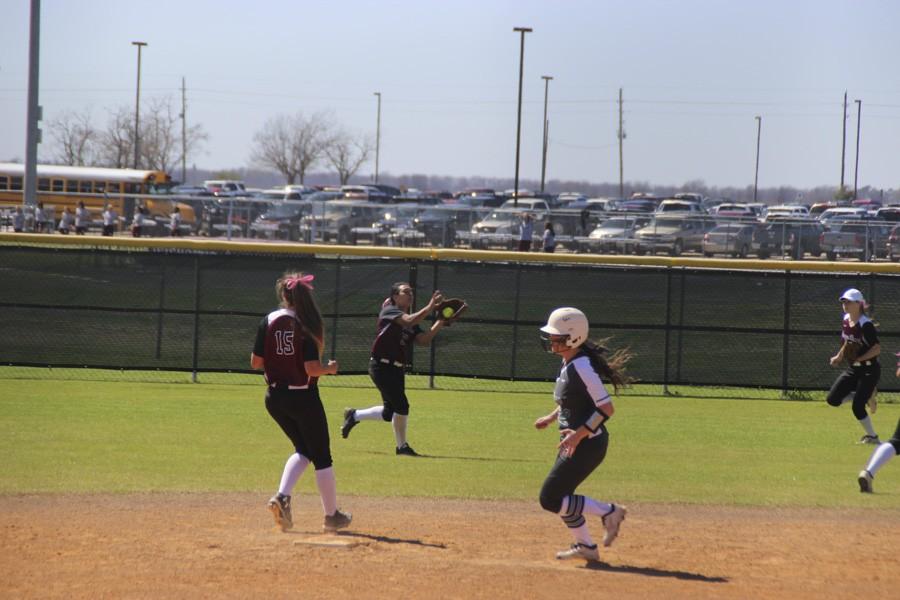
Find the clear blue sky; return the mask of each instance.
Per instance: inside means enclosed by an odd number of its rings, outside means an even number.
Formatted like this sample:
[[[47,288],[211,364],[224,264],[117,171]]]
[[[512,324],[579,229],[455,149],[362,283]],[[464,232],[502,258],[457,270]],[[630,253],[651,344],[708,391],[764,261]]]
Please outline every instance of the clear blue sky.
[[[273,114],[329,110],[347,129],[375,135],[376,91],[383,93],[381,173],[511,177],[514,171],[519,42],[514,25],[534,28],[526,37],[521,177],[539,180],[544,86],[540,75],[551,75],[548,178],[618,182],[616,93],[625,88],[625,179],[663,185],[701,179],[711,185],[752,185],[756,145],[756,115],[762,116],[761,187],[837,185],[840,179],[842,95],[849,92],[846,180],[852,187],[856,134],[856,98],[863,99],[859,185],[900,189],[900,3],[895,0],[669,1],[402,0],[398,1],[196,0],[43,0],[42,7],[40,98],[47,119],[63,110],[91,108],[97,125],[106,120],[107,109],[135,104],[136,52],[131,40],[147,41],[142,60],[142,97],[169,96],[179,103],[181,78],[187,78],[189,121],[202,124],[211,139],[192,162],[203,169],[248,166],[252,136]],[[29,1],[18,0],[6,4],[0,38],[0,160],[24,157]]]

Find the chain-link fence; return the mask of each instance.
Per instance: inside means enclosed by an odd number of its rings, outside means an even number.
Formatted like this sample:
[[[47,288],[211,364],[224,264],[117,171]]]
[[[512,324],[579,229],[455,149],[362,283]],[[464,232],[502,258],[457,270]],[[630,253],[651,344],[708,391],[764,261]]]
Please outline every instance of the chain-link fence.
[[[629,347],[635,355],[629,372],[643,382],[665,386],[684,385],[756,387],[789,390],[827,389],[836,374],[827,361],[838,350],[841,313],[837,298],[846,287],[859,287],[873,306],[883,350],[881,391],[900,391],[900,380],[893,377],[893,352],[900,350],[900,276],[888,273],[851,274],[674,267],[372,257],[252,252],[221,252],[162,249],[45,248],[21,245],[0,245],[0,364],[40,378],[43,369],[25,370],[21,367],[103,369],[133,380],[157,379],[156,373],[174,373],[212,383],[223,373],[249,373],[249,356],[259,319],[275,306],[274,281],[287,270],[314,272],[317,299],[326,321],[326,354],[339,360],[343,374],[365,374],[378,311],[393,282],[410,281],[421,305],[434,288],[467,300],[471,307],[464,320],[441,332],[432,346],[416,350],[411,372],[434,383],[449,375],[473,387],[512,381],[551,381],[559,365],[539,348],[538,330],[551,310],[564,304],[579,307],[590,317],[593,338],[608,338],[610,347]]]

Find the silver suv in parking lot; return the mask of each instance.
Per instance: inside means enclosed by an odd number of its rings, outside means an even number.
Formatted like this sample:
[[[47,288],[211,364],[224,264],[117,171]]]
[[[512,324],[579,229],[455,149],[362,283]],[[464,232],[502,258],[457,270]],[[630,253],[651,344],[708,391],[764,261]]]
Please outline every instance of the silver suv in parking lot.
[[[679,256],[684,250],[702,251],[703,239],[704,235],[716,225],[712,219],[682,216],[656,216],[650,223],[635,234],[635,253],[639,255],[656,252],[662,250],[673,256]]]
[[[300,230],[304,238],[309,239],[315,227],[316,236],[321,236],[323,243],[333,239],[340,244],[349,244],[352,240],[352,229],[359,227],[369,227],[381,218],[384,208],[365,201],[341,200],[329,201],[323,205],[324,215],[317,208],[313,214],[303,217],[300,224]]]

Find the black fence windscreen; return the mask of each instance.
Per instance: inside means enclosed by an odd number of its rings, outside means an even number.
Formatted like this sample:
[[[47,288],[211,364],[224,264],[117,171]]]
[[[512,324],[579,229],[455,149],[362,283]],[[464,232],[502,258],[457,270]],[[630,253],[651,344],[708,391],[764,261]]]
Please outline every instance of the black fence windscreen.
[[[838,296],[847,287],[859,287],[873,306],[883,351],[881,391],[899,391],[900,381],[892,376],[895,352],[900,351],[900,276],[880,274],[851,275],[807,272],[715,270],[698,268],[574,265],[323,256],[59,249],[7,246],[0,248],[0,363],[11,366],[82,367],[131,371],[246,372],[258,320],[275,306],[274,281],[288,269],[315,273],[315,293],[326,324],[326,355],[339,359],[342,373],[365,373],[379,309],[393,282],[410,281],[420,307],[435,288],[466,299],[471,306],[464,320],[441,332],[432,347],[416,349],[411,373],[497,380],[552,381],[558,365],[541,351],[537,332],[552,309],[567,305],[578,307],[590,317],[592,338],[610,338],[611,348],[628,346],[635,355],[629,371],[643,382],[670,385],[745,386],[795,390],[827,388],[837,373],[827,362],[838,349],[841,314]]]

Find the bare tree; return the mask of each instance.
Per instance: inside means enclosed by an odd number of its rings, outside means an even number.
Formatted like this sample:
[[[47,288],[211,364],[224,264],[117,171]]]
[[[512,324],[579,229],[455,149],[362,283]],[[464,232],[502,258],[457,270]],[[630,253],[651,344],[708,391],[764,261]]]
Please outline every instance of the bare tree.
[[[100,166],[116,168],[127,168],[132,166],[131,162],[134,152],[134,129],[133,112],[127,106],[122,106],[110,113],[106,127],[99,137],[96,163]]]
[[[337,171],[341,185],[345,185],[349,180],[370,157],[374,146],[370,136],[355,137],[343,130],[333,134],[324,148],[324,152],[330,165]]]
[[[171,98],[151,100],[146,114],[142,116],[140,162],[146,168],[161,170],[167,172],[181,161],[183,150],[190,154],[209,138],[200,124],[189,127],[186,132],[186,148],[182,148],[179,121],[180,116],[174,112]]]
[[[67,110],[48,122],[47,126],[51,137],[54,141],[54,152],[52,159],[54,163],[73,166],[83,166],[92,163],[100,133],[92,126],[90,111],[77,112]]]
[[[288,184],[294,184],[299,177],[299,182],[303,184],[308,170],[321,160],[331,124],[329,116],[325,113],[315,113],[307,118],[299,111],[295,116],[279,115],[269,119],[254,137],[254,147],[251,153],[251,161],[259,166],[273,168],[284,176]]]

